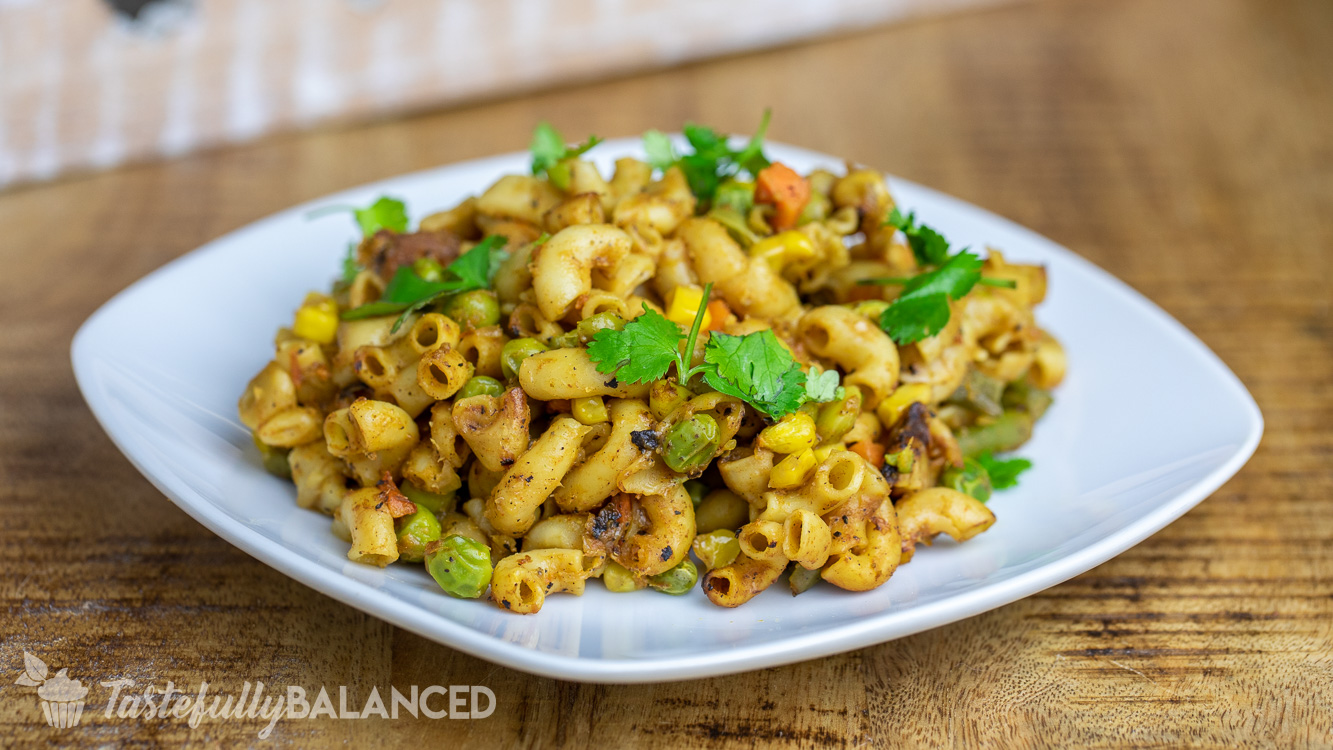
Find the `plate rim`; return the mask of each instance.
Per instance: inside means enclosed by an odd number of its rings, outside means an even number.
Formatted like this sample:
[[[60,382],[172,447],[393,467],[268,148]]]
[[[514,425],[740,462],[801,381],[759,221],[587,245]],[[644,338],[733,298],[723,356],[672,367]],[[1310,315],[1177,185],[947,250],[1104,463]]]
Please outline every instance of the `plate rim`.
[[[142,288],[160,276],[224,250],[226,246],[313,207],[449,170],[485,168],[489,162],[507,163],[527,153],[513,152],[445,164],[350,187],[276,212],[219,236],[151,271],[104,302],[80,325],[71,342],[71,360],[76,382],[95,419],[116,447],[148,481],[195,521],[269,567],[339,601],[440,644],[510,668],[555,679],[612,684],[651,683],[711,677],[800,662],[894,640],[977,615],[1034,594],[1087,571],[1132,548],[1196,506],[1236,474],[1252,456],[1263,436],[1264,417],[1253,397],[1232,370],[1195,334],[1133,287],[1060,244],[987,209],[913,182],[886,174],[892,188],[902,186],[995,223],[1071,263],[1139,306],[1153,321],[1215,370],[1239,404],[1248,434],[1224,463],[1188,488],[1131,523],[1082,548],[1060,558],[977,591],[916,606],[890,624],[883,622],[893,610],[865,616],[832,627],[717,652],[666,657],[592,659],[535,650],[494,636],[434,614],[419,605],[335,571],[256,532],[187,486],[175,486],[175,475],[150,470],[143,459],[126,448],[124,428],[109,420],[110,406],[94,372],[93,332]],[[836,160],[831,155],[772,141],[777,150],[820,161]],[[631,152],[638,147],[638,139],[622,138],[604,142],[606,152]]]

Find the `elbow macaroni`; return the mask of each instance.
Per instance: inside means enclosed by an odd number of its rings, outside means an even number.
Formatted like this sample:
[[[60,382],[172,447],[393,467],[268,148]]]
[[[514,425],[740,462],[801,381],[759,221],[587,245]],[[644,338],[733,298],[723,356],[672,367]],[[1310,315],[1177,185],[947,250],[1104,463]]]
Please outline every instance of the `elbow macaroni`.
[[[912,248],[886,220],[895,204],[881,173],[858,168],[841,177],[819,169],[805,177],[812,201],[795,226],[775,233],[775,206],[760,202],[722,210],[696,198],[681,168],[658,172],[639,159],[620,158],[608,180],[591,160],[564,159],[559,184],[544,176],[505,175],[481,194],[421,220],[418,242],[386,229],[357,248],[358,270],[329,295],[310,294],[238,401],[238,415],[266,455],[288,469],[299,506],[329,514],[351,560],[383,567],[399,560],[399,536],[413,513],[433,512],[442,538],[460,537],[491,552],[490,599],[509,612],[536,613],[551,593],[581,594],[588,580],[614,570],[614,590],[632,590],[684,569],[693,545],[728,540],[732,550],[702,577],[702,592],[717,606],[737,607],[772,586],[785,572],[853,591],[875,589],[939,533],[962,542],[991,527],[996,516],[976,499],[942,484],[1002,408],[1038,415],[1069,368],[1065,350],[1033,317],[1048,288],[1045,268],[1011,262],[992,249],[980,273],[1013,285],[980,285],[951,304],[950,322],[936,335],[901,347],[879,328],[878,317],[902,287],[861,285],[863,280],[919,273]],[[806,407],[777,423],[702,381],[628,383],[598,369],[585,347],[597,327],[634,319],[648,306],[688,329],[706,283],[714,288],[702,329],[738,335],[769,329],[803,367],[837,371],[848,397]],[[396,314],[342,320],[347,310],[378,301],[389,288],[393,270],[426,257],[443,265],[490,234],[506,240],[489,293],[495,306],[489,316],[453,318],[446,299],[414,311],[399,322]],[[701,467],[679,474],[663,460],[663,440],[674,425],[704,414],[717,428]],[[521,337],[541,342],[517,355],[505,344]],[[991,403],[971,398],[977,383],[994,388]],[[707,332],[687,358],[701,363]]]

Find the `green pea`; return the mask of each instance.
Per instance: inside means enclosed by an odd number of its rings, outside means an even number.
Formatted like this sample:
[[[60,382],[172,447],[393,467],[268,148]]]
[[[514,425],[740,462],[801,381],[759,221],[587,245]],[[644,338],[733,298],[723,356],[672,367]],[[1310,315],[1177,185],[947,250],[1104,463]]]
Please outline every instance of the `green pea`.
[[[667,571],[648,578],[648,585],[664,593],[675,595],[682,595],[688,593],[698,580],[698,572],[696,566],[687,556],[681,563]]]
[[[602,582],[608,590],[615,593],[625,593],[638,590],[646,586],[633,573],[623,566],[613,561],[608,561],[602,575]]]
[[[465,329],[481,328],[498,324],[500,317],[498,301],[494,292],[478,289],[455,295],[446,302],[443,312]]]
[[[794,564],[789,577],[789,586],[794,596],[804,592],[817,583],[821,576],[821,569],[809,570],[798,564]]]
[[[289,450],[268,445],[264,443],[256,435],[251,437],[255,445],[261,454],[262,464],[265,470],[269,473],[284,479],[291,479],[292,475],[288,458]]]
[[[501,357],[502,370],[506,378],[512,379],[517,377],[522,361],[530,356],[550,349],[546,345],[534,338],[519,338],[507,342],[502,348]]]
[[[626,322],[621,316],[613,312],[601,312],[584,319],[577,324],[575,331],[581,343],[586,343],[592,339],[598,331],[610,329],[618,331],[623,328]]]
[[[714,207],[730,210],[742,216],[748,213],[754,204],[755,185],[751,182],[745,182],[732,179],[726,179],[719,184],[714,195],[713,202]]]
[[[405,482],[400,486],[400,492],[416,505],[429,509],[433,513],[440,513],[453,510],[455,502],[456,493],[440,494],[420,489],[409,483]]]
[[[576,330],[571,330],[547,339],[547,343],[551,349],[576,348],[583,343]]]
[[[399,558],[408,562],[420,562],[424,559],[426,546],[440,538],[441,532],[440,523],[432,511],[424,506],[420,506],[416,513],[399,519],[397,534]]]
[[[688,473],[701,467],[709,461],[719,446],[718,425],[712,417],[706,414],[697,414],[672,426],[663,437],[662,456],[668,467],[677,472]]]
[[[465,383],[455,396],[456,400],[482,395],[496,397],[504,394],[504,387],[502,383],[494,378],[486,376],[474,376]]]
[[[423,280],[428,282],[437,283],[444,280],[444,269],[439,262],[430,257],[422,257],[413,262],[412,267],[413,271]]]
[[[699,479],[685,481],[684,486],[690,496],[693,506],[697,509],[711,488],[707,484]]]
[[[482,542],[454,534],[428,545],[425,555],[425,564],[429,573],[446,593],[459,598],[478,598],[485,592],[491,580],[492,568],[489,546]]]
[[[942,485],[971,496],[977,500],[984,503],[991,497],[993,487],[987,471],[981,464],[968,457],[961,468],[951,467],[945,470],[940,477]]]
[[[816,430],[820,441],[825,443],[836,441],[852,429],[861,410],[863,397],[859,388],[855,386],[846,386],[843,399],[827,403],[821,406],[816,417]]]
[[[278,477],[286,479],[291,479],[292,475],[289,460],[289,451],[272,451],[265,454],[263,458],[263,464],[266,471]]]
[[[812,193],[796,223],[802,225],[814,221],[821,221],[828,217],[832,209],[832,203],[829,197],[816,191]]]

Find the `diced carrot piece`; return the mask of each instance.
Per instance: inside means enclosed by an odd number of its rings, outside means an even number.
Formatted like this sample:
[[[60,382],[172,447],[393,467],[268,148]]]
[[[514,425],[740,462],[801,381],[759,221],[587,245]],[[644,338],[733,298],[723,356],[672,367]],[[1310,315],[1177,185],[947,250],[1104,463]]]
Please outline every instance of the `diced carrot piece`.
[[[864,440],[849,445],[847,449],[859,455],[876,468],[882,467],[884,461],[885,449],[883,445],[872,441]]]
[[[720,299],[712,299],[708,304],[706,309],[710,319],[709,324],[706,330],[722,330],[732,316],[732,312],[726,302]]]
[[[794,227],[811,195],[809,182],[787,166],[780,163],[774,163],[760,171],[756,178],[755,201],[759,203],[772,203],[777,209],[771,226],[776,230],[781,231]]]

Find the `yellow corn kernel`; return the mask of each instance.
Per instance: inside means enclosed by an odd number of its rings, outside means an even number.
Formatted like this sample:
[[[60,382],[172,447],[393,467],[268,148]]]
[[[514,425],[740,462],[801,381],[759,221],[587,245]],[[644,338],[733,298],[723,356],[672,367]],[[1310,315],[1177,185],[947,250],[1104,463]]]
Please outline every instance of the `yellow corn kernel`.
[[[765,260],[776,271],[781,271],[784,266],[794,261],[810,259],[816,255],[816,250],[813,242],[806,234],[793,230],[773,235],[751,245],[749,252],[751,257]]]
[[[592,425],[607,422],[609,418],[608,411],[601,397],[575,398],[571,400],[571,414],[576,420],[585,425]]]
[[[327,298],[302,306],[296,313],[292,331],[299,337],[323,344],[330,344],[335,340],[339,319],[337,307],[333,300]]]
[[[758,439],[761,446],[780,454],[795,454],[814,447],[818,441],[815,422],[809,414],[799,411],[788,415],[776,423],[764,429],[760,434]]]
[[[702,299],[702,290],[692,287],[680,286],[675,289],[665,317],[674,322],[688,327],[693,325],[698,310]],[[711,322],[711,315],[705,308],[700,329],[707,329]]]
[[[818,463],[822,463],[833,453],[839,451],[846,450],[845,446],[840,443],[834,443],[832,444],[820,446],[814,449],[814,454]]]
[[[896,389],[876,407],[876,413],[882,423],[886,427],[891,427],[898,422],[904,412],[914,403],[928,403],[932,388],[928,384],[916,383],[901,385]]]
[[[797,487],[804,483],[817,464],[816,458],[813,450],[807,449],[801,452],[789,455],[777,464],[773,469],[770,475],[769,486],[774,489],[787,489]]]

